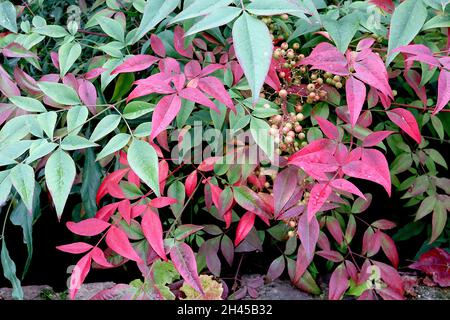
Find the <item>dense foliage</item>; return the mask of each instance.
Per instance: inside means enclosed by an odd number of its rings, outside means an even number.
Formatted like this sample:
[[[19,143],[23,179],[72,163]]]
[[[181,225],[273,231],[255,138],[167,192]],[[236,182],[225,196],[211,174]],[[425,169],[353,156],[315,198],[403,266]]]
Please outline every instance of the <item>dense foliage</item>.
[[[0,53],[0,171],[1,263],[5,277],[12,283],[15,299],[24,297],[10,250],[19,246],[5,238],[5,229],[20,225],[29,256],[21,276],[25,277],[33,254],[33,224],[43,214],[53,213],[75,235],[72,243],[58,245],[59,250],[79,256],[68,287],[72,299],[92,268],[123,268],[123,264],[136,264],[143,277],[98,293],[94,299],[239,299],[246,295],[255,296],[260,282],[240,279],[242,256],[256,252],[273,262],[265,266],[267,282],[288,275],[294,286],[314,294],[321,294],[319,275],[330,273],[328,299],[342,299],[345,295],[365,299],[404,299],[404,285],[396,268],[410,264],[399,257],[396,243],[419,238],[413,268],[429,273],[437,284],[448,287],[450,186],[445,151],[449,142],[450,56],[450,16],[445,0],[374,1],[272,0],[153,0],[37,1],[0,2]],[[404,207],[400,219],[397,212],[379,212],[375,217],[365,211],[385,197],[382,192],[399,200]]]

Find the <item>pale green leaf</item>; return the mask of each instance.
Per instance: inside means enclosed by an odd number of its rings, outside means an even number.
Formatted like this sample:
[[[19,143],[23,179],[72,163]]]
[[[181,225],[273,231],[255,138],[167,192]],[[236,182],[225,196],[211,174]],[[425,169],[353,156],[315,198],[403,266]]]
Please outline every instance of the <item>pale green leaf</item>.
[[[58,145],[58,144],[52,142],[48,142],[45,138],[40,140],[36,140],[36,141],[35,145],[30,148],[30,152],[25,162],[27,164],[29,164],[37,160],[42,158],[54,150]]]
[[[108,142],[99,154],[97,155],[96,160],[97,161],[115,152],[120,150],[128,144],[130,137],[130,135],[125,133],[120,133],[115,136],[108,141]]]
[[[267,75],[271,61],[273,46],[269,31],[266,25],[261,21],[245,13],[235,21],[232,31],[235,51],[240,64],[242,67],[251,89],[254,103],[258,99],[260,91]]]
[[[344,53],[347,49],[350,43],[357,31],[359,27],[359,18],[357,14],[349,14],[338,20],[339,21],[328,19],[323,19],[323,25],[325,29],[329,34],[333,40],[339,50]]]
[[[60,104],[67,105],[76,105],[81,103],[77,94],[74,89],[66,85],[61,83],[45,82],[38,82],[38,86],[44,93],[46,95],[56,102]]]
[[[99,16],[96,18],[104,32],[114,39],[121,42],[124,42],[125,34],[124,29],[122,25],[119,21],[103,16]]]
[[[248,5],[245,6],[245,9],[249,12],[256,15],[265,16],[278,15],[286,13],[294,15],[302,18],[306,18],[304,8],[299,5],[299,0],[296,4],[292,2],[284,0],[257,0],[259,1],[254,1]]]
[[[46,183],[53,200],[58,218],[60,218],[62,214],[76,174],[76,170],[75,163],[69,155],[60,148],[49,157],[45,167],[45,173]]]
[[[50,37],[55,38],[59,38],[71,35],[64,29],[64,28],[58,25],[46,25],[34,28],[34,31],[39,34]]]
[[[14,261],[10,258],[9,253],[7,249],[5,239],[2,239],[2,248],[0,258],[3,270],[3,274],[11,283],[13,288],[12,295],[13,299],[23,300],[23,292],[20,281],[16,275],[16,267]]]
[[[51,140],[53,140],[55,125],[56,127],[57,118],[57,114],[54,110],[49,112],[44,113],[37,115],[36,119],[40,127]]]
[[[242,10],[238,8],[234,7],[224,7],[219,10],[212,12],[196,23],[186,32],[185,37],[199,32],[217,27],[224,25],[228,23],[234,19],[240,14]]]
[[[142,180],[153,190],[158,198],[160,194],[159,185],[158,158],[156,152],[152,146],[147,142],[140,140],[133,140],[128,150],[128,161],[131,168],[138,176]]]
[[[398,53],[391,54],[392,50],[401,46],[409,44],[419,32],[424,24],[427,17],[427,12],[426,8],[421,0],[406,0],[396,7],[392,15],[388,46],[388,57],[385,64],[387,65],[394,60]]]
[[[133,120],[138,118],[153,111],[155,107],[155,105],[147,102],[141,101],[132,101],[126,105],[123,111],[123,115],[125,119],[129,120]]]
[[[12,184],[20,196],[22,200],[26,206],[30,213],[32,209],[33,196],[35,185],[34,171],[33,168],[26,164],[21,164],[16,165],[11,171],[9,176]]]
[[[234,0],[197,0],[194,1],[184,9],[170,21],[171,24],[185,20],[190,19],[201,16],[206,15],[212,12],[220,12],[225,7],[229,5]]]
[[[70,134],[74,135],[78,134],[81,130],[88,117],[88,109],[84,106],[74,106],[68,111],[67,116],[67,130],[68,134]]]
[[[33,98],[28,97],[16,96],[12,96],[8,98],[10,99],[9,100],[18,107],[26,111],[33,112],[46,112],[46,110],[43,104],[39,101]]]
[[[9,171],[4,171],[0,172],[0,206],[4,206],[3,205],[7,200],[9,196],[11,190],[12,184],[10,179],[9,176],[10,171],[8,170]]]
[[[81,54],[81,47],[79,43],[75,42],[76,43],[69,42],[64,44],[59,48],[58,53],[60,69],[60,76],[62,77],[67,73],[78,58]]]
[[[1,3],[0,4],[0,26],[14,33],[17,33],[16,11],[14,5],[9,1],[5,1]]]
[[[433,17],[424,24],[422,30],[423,31],[435,28],[449,28],[450,26],[450,16],[447,14],[443,14],[441,15],[437,15]]]
[[[256,142],[259,147],[266,153],[270,160],[273,160],[274,154],[274,141],[273,137],[269,134],[270,126],[266,121],[256,118],[252,117],[250,123],[250,129],[252,136]]]
[[[105,117],[99,122],[91,135],[89,140],[93,142],[99,140],[104,137],[115,129],[116,129],[119,124],[121,119],[120,115],[109,115]]]
[[[63,139],[61,143],[61,147],[62,149],[67,151],[83,149],[98,146],[97,144],[83,137],[76,135],[68,135]]]

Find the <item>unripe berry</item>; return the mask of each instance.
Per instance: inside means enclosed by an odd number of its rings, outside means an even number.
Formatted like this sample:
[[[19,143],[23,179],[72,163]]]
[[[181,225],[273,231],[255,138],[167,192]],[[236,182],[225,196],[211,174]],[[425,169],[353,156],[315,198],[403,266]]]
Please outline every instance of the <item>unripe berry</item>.
[[[285,136],[285,143],[289,144],[293,142],[293,138],[291,136],[287,136],[286,138]]]
[[[315,92],[310,92],[308,96],[309,98],[314,99],[316,96]]]
[[[280,94],[278,95],[282,98],[286,98],[288,94],[286,90],[285,89],[281,89],[278,94]]]
[[[334,81],[330,78],[326,78],[326,83],[328,84],[332,84],[333,82]]]
[[[336,82],[335,85],[336,88],[339,89],[343,87],[342,83],[340,82]]]
[[[319,78],[315,81],[320,85],[324,84],[323,83],[323,79],[321,78]]]
[[[288,134],[286,133],[290,131],[290,128],[286,127],[283,127],[282,130],[283,133],[286,134]]]
[[[333,77],[333,80],[337,82],[341,80],[341,77],[337,75]]]
[[[284,36],[283,35],[279,35],[278,38],[280,40],[284,40]]]
[[[302,132],[298,134],[298,138],[301,140],[304,140],[305,138],[305,134]]]
[[[289,52],[288,51],[287,56],[289,59],[293,59],[295,57],[295,53],[293,52]]]
[[[317,78],[317,74],[312,74],[311,77],[312,80],[316,80]]]
[[[283,42],[281,45],[281,48],[285,50],[286,50],[290,47],[289,46],[287,42]]]
[[[278,129],[272,128],[269,129],[269,134],[273,136],[277,135],[278,133]]]
[[[291,137],[295,137],[295,132],[291,130],[291,132],[290,130],[287,134],[287,136]]]
[[[307,86],[307,90],[310,91],[314,91],[315,89],[315,85],[311,83],[310,82]]]
[[[306,68],[302,66],[301,68],[300,66],[300,71],[301,73],[305,73],[306,72]]]
[[[285,128],[292,129],[292,123],[288,122],[285,124]]]
[[[295,236],[295,232],[291,230],[288,232],[288,237],[292,238],[293,237]]]
[[[325,78],[329,78],[333,75],[329,72],[326,72],[324,75]]]
[[[293,228],[298,224],[293,220],[290,220],[292,221],[289,221],[289,226]]]
[[[398,93],[397,90],[392,90],[393,95],[394,97],[397,96]]]
[[[281,19],[286,20],[290,19],[289,18],[288,14],[283,14],[279,17],[281,17]]]
[[[308,97],[306,100],[306,103],[311,104],[315,101],[314,100]]]
[[[302,113],[298,113],[297,116],[297,120],[299,121],[303,121],[304,119],[304,115]]]
[[[322,99],[323,98],[326,97],[327,93],[326,91],[322,90],[320,90],[319,95]]]
[[[286,62],[283,64],[284,69],[285,68],[289,68],[290,66],[290,64]]]
[[[279,77],[281,78],[285,78],[286,75],[285,72],[281,71],[280,73],[279,71]]]
[[[307,142],[305,141],[304,140],[301,144],[302,148],[303,147],[307,146]]]
[[[265,182],[264,186],[265,188],[269,188],[270,187],[270,183],[269,182]]]
[[[295,110],[298,112],[302,112],[303,110],[303,106],[301,104],[297,104],[295,107]]]
[[[296,133],[300,133],[302,130],[302,126],[299,125],[295,127],[295,131]]]
[[[282,119],[282,116],[280,115],[275,115],[274,119],[275,123],[279,123]]]
[[[300,44],[298,43],[294,43],[292,47],[294,48],[292,49],[298,50],[300,48]]]

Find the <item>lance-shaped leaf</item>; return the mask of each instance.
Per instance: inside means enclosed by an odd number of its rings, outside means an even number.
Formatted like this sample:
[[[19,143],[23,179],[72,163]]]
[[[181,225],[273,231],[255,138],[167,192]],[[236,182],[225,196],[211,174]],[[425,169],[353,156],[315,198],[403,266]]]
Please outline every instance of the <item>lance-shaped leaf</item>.
[[[378,145],[380,143],[386,138],[393,133],[395,132],[393,131],[375,131],[377,132],[373,132],[366,137],[363,141],[363,147],[370,147]]]
[[[260,197],[252,190],[246,186],[233,187],[233,192],[235,200],[241,207],[259,216],[264,220],[270,217],[266,209],[268,209],[267,207]]]
[[[287,168],[279,173],[276,177],[274,183],[273,188],[274,206],[275,216],[278,216],[282,211],[285,206],[289,200],[293,195],[295,191],[295,187],[298,181],[298,176],[296,168]]]
[[[198,86],[202,91],[216,99],[234,111],[236,110],[231,98],[229,94],[220,80],[215,77],[209,76],[211,77],[204,77],[199,79]]]
[[[418,34],[426,20],[427,16],[427,10],[422,0],[406,0],[397,7],[391,17],[391,21],[388,46],[388,57],[386,61],[386,65],[390,64],[394,59],[398,53],[392,53],[393,50],[401,46],[409,44],[415,37]]]
[[[156,26],[160,22],[165,18],[178,6],[179,0],[153,0],[147,2],[144,8],[144,11],[142,19],[138,29],[133,40],[135,42],[142,38],[142,37]]]
[[[130,139],[130,135],[125,133],[119,133],[119,134],[110,139],[101,152],[97,155],[96,160],[97,161],[115,152],[120,150],[127,145]]]
[[[334,217],[330,216],[326,218],[326,226],[328,230],[333,237],[338,243],[340,246],[343,242],[343,233],[340,225],[338,220]]]
[[[148,208],[144,212],[141,224],[143,232],[146,238],[149,242],[151,246],[160,257],[166,261],[167,261],[167,257],[165,252],[163,240],[163,231],[161,222],[159,217],[156,212]]]
[[[191,28],[187,31],[185,36],[189,36],[202,31],[212,29],[224,25],[228,23],[237,17],[242,11],[240,8],[232,7],[223,7],[214,12],[211,12],[202,19],[194,24]]]
[[[83,79],[79,79],[78,82],[78,93],[82,102],[86,105],[91,112],[92,114],[96,114],[96,110],[97,92],[95,87],[90,81]]]
[[[93,248],[93,246],[87,243],[81,242],[74,242],[74,243],[63,245],[57,246],[56,249],[57,249],[64,252],[75,254],[79,254],[84,253],[88,251]]]
[[[204,94],[198,89],[196,88],[192,88],[188,87],[184,89],[179,93],[180,97],[194,102],[203,105],[216,111],[216,112],[220,112],[219,111],[215,104]]]
[[[128,161],[131,168],[154,192],[158,196],[160,195],[159,184],[158,161],[158,157],[153,147],[148,143],[144,141],[140,140],[133,140],[128,150]]]
[[[69,291],[70,299],[74,299],[77,293],[85,279],[90,270],[91,264],[91,257],[90,253],[88,253],[80,259],[73,269],[70,280]]]
[[[346,15],[337,21],[330,18],[324,17],[323,21],[323,25],[325,29],[331,37],[336,45],[340,52],[345,53],[350,43],[357,31],[359,27],[359,18],[358,14],[355,13]]]
[[[347,66],[347,61],[344,55],[335,47],[329,43],[325,42],[322,42],[315,47],[309,56],[304,59],[302,59],[300,63],[303,65],[312,65],[313,68],[323,70],[335,74],[344,76],[349,74]]]
[[[58,217],[59,219],[62,214],[76,174],[76,168],[73,159],[65,152],[61,149],[59,149],[53,153],[48,160],[45,167],[45,173],[46,183],[52,197]]]
[[[188,284],[201,294],[203,294],[202,286],[199,278],[197,269],[197,265],[194,253],[188,245],[184,243],[177,243],[170,249],[170,256],[173,263],[175,267],[187,284]]]
[[[297,283],[307,271],[308,266],[309,266],[312,261],[312,257],[308,257],[304,248],[302,244],[301,243],[298,249],[295,270],[295,274],[293,278],[293,283]]]
[[[314,254],[316,245],[318,241],[320,228],[316,217],[314,216],[309,220],[306,214],[302,214],[298,222],[298,227],[297,232],[301,242],[304,252],[305,256],[308,261],[312,261]]]
[[[388,111],[387,114],[390,120],[396,124],[419,144],[421,143],[421,136],[419,128],[416,120],[413,114],[408,110],[400,108],[396,108]]]
[[[445,249],[437,248],[432,248],[432,249],[420,255],[419,259],[415,262],[407,267],[409,268],[422,271],[432,276],[434,281],[442,287],[448,287],[450,284],[450,277],[448,271],[448,261],[450,261],[450,254]]]
[[[196,1],[185,2],[185,6],[182,11],[173,18],[170,22],[172,24],[185,20],[190,19],[197,17],[206,15],[214,11],[220,11],[224,7],[228,6],[233,0],[194,0]],[[220,10],[217,8],[221,8]]]
[[[351,193],[357,195],[365,200],[366,199],[364,195],[354,184],[347,180],[343,179],[335,179],[330,182],[330,186],[333,188],[339,190],[337,191],[342,191]]]
[[[311,221],[317,212],[319,212],[321,208],[327,200],[331,193],[332,189],[329,184],[321,183],[316,183],[312,188],[310,192],[310,196],[308,201],[307,212],[308,221]]]
[[[131,245],[126,233],[122,230],[114,226],[111,226],[107,233],[105,240],[109,248],[118,254],[128,259],[141,263],[143,262],[142,260],[136,252]]]
[[[94,142],[101,139],[117,128],[121,120],[121,119],[120,115],[115,114],[113,115],[108,115],[101,120],[97,125],[91,135],[89,141]]]
[[[14,33],[17,33],[16,10],[13,4],[9,1],[3,1],[0,5],[0,26]]]
[[[67,73],[78,58],[81,54],[82,49],[80,44],[76,42],[66,42],[68,43],[65,43],[59,48],[58,52],[60,71],[60,76],[63,77]]]
[[[244,12],[235,22],[232,30],[233,42],[236,55],[249,83],[251,89],[254,103],[258,100],[260,90],[268,73],[271,61],[273,47],[268,28],[263,22],[255,18]]]
[[[125,35],[124,28],[121,23],[117,20],[105,16],[99,15],[95,17],[97,20],[104,32],[114,39],[123,43]]]
[[[127,59],[121,64],[112,71],[111,74],[117,74],[122,73],[135,72],[145,70],[147,69],[152,65],[160,59],[151,55],[142,54],[138,54],[131,57]]]
[[[346,270],[345,266],[342,262],[335,270],[332,274],[330,279],[329,286],[329,294],[328,296],[330,300],[337,300],[341,299],[341,298],[347,289],[349,285],[349,277]]]
[[[34,172],[33,168],[26,164],[18,164],[10,171],[9,178],[12,184],[20,196],[23,201],[29,212],[32,212],[33,204],[33,196],[35,187],[35,183]]]
[[[442,69],[439,76],[438,81],[438,93],[436,106],[433,112],[433,116],[434,115],[444,108],[449,102],[450,98],[450,71],[445,71],[447,70]]]
[[[270,160],[274,159],[274,155],[275,143],[272,135],[269,134],[270,128],[269,124],[264,120],[253,117],[251,117],[250,124],[250,131],[252,136],[256,143],[264,152]]]
[[[337,128],[334,124],[327,120],[319,116],[314,116],[314,117],[318,123],[323,133],[330,139],[338,139],[339,137],[339,132]]]
[[[66,225],[69,230],[74,233],[78,235],[85,236],[94,236],[99,234],[108,228],[110,225],[109,223],[99,219],[95,218],[89,218],[79,222],[75,222],[69,221]]]
[[[155,108],[153,112],[152,121],[152,129],[150,139],[153,139],[166,129],[177,115],[180,110],[181,106],[181,100],[178,95],[173,94],[173,95],[164,96],[158,103]]]
[[[14,262],[11,258],[7,249],[5,239],[2,239],[2,246],[0,256],[0,261],[2,266],[3,272],[4,277],[10,281],[13,287],[12,296],[15,299],[23,300],[23,292],[20,281],[17,277],[16,272],[16,266]]]
[[[380,233],[381,245],[381,247],[384,252],[394,267],[397,268],[399,262],[399,258],[396,246],[392,238],[388,236],[388,235],[384,233]]]
[[[307,11],[304,8],[294,2],[289,1],[285,0],[261,0],[257,1],[254,1],[244,7],[249,12],[256,15],[264,16],[279,15],[285,13],[301,17],[306,19],[306,16],[303,14]]]
[[[272,262],[269,267],[267,274],[267,279],[271,282],[279,278],[285,269],[285,265],[286,265],[284,256],[282,255],[280,256],[274,260]]]
[[[76,105],[81,103],[79,98],[77,94],[74,89],[64,84],[51,82],[38,82],[38,86],[43,92],[43,93],[54,101],[60,104],[67,105]]]
[[[188,197],[192,197],[191,196],[195,190],[195,189],[197,185],[197,179],[198,173],[197,175],[197,170],[195,170],[191,173],[190,173],[186,179],[185,184],[185,188],[186,194]]]
[[[237,247],[246,237],[250,231],[253,227],[255,219],[255,214],[249,211],[248,211],[240,218],[236,231],[236,235],[235,239],[234,244]]]
[[[350,76],[345,83],[346,97],[348,108],[350,115],[350,122],[353,128],[357,121],[362,109],[366,96],[366,87],[362,82],[351,76]]]

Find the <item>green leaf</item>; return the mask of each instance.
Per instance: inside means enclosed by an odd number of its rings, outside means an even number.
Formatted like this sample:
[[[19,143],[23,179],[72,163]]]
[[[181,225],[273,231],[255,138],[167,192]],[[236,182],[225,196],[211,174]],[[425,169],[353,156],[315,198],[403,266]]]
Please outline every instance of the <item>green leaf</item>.
[[[9,253],[7,249],[5,240],[3,237],[2,244],[2,248],[0,256],[4,276],[10,281],[13,287],[12,296],[15,299],[23,300],[23,292],[20,281],[16,275],[16,267],[14,261],[10,258]]]
[[[83,137],[76,135],[68,135],[63,139],[61,143],[61,147],[62,149],[67,151],[83,149],[98,146],[98,145]]]
[[[135,36],[132,42],[135,42],[142,38],[143,36],[151,30],[160,22],[170,14],[178,5],[180,0],[153,0],[151,1],[147,1],[146,5],[145,5],[143,17]]]
[[[36,33],[50,37],[55,38],[59,38],[71,35],[64,29],[64,28],[58,25],[43,25],[45,26],[40,26],[33,29]]]
[[[135,78],[134,73],[122,73],[124,74],[120,74],[116,83],[114,91],[113,96],[111,99],[111,101],[115,102],[119,100],[127,93],[128,93],[132,86],[134,82]]]
[[[337,21],[329,18],[323,20],[323,25],[325,29],[329,34],[333,40],[339,50],[343,53],[346,51],[350,43],[357,31],[359,27],[359,18],[358,14],[354,13],[345,16]]]
[[[251,89],[254,103],[258,100],[260,91],[267,75],[271,61],[273,46],[269,31],[266,25],[261,21],[244,12],[243,15],[236,20],[233,26],[232,33],[235,51],[240,64],[242,67]]]
[[[224,7],[228,6],[234,0],[195,0],[189,5],[181,12],[173,18],[170,22],[172,24],[185,20],[194,18],[208,14],[214,11],[219,12],[224,9]]]
[[[115,115],[110,115],[106,116],[99,122],[91,135],[89,140],[92,142],[99,140],[104,137],[115,129],[116,129],[119,124],[121,119],[120,115],[117,115],[113,114]]]
[[[125,133],[120,133],[109,140],[108,142],[99,154],[97,155],[96,160],[97,161],[115,152],[120,150],[128,144],[130,137],[130,135]]]
[[[238,8],[234,7],[225,7],[218,10],[210,13],[198,22],[193,25],[186,33],[185,36],[192,35],[199,32],[217,27],[224,25],[228,23],[234,19],[240,14],[242,10]]]
[[[13,224],[17,226],[21,226],[23,231],[23,240],[27,247],[28,255],[21,278],[23,279],[27,272],[31,263],[33,252],[33,241],[32,232],[33,220],[40,215],[40,199],[41,187],[37,183],[35,187],[33,203],[33,213],[31,216],[27,211],[26,207],[22,201],[15,207],[11,214],[10,219]]]
[[[53,111],[48,112],[44,113],[38,115],[36,119],[38,123],[41,128],[50,139],[53,140],[54,130],[56,125],[57,119],[57,113]]]
[[[210,115],[213,122],[215,128],[219,130],[221,130],[227,114],[227,107],[223,104],[215,100],[215,104],[219,111],[219,113],[215,111],[212,109],[210,109]]]
[[[102,173],[99,164],[95,160],[94,150],[88,148],[85,152],[85,158],[82,175],[82,185],[80,191],[83,207],[87,217],[90,218],[94,217],[97,211],[96,198],[97,191],[100,185],[102,177]]]
[[[36,140],[35,146],[30,147],[30,152],[28,157],[27,158],[25,164],[29,164],[37,160],[42,158],[54,150],[58,145],[58,144],[52,142],[48,142],[46,139]]]
[[[77,94],[74,89],[64,84],[59,83],[47,82],[39,82],[38,85],[39,87],[44,93],[46,95],[56,102],[60,104],[67,105],[76,105],[81,103]]]
[[[265,16],[278,15],[286,13],[294,15],[306,19],[305,12],[303,8],[298,5],[288,1],[284,0],[257,0],[259,1],[254,1],[244,7],[249,12],[253,14],[261,16]],[[296,2],[299,3],[299,1]]]
[[[33,195],[35,186],[35,182],[34,171],[32,167],[26,164],[21,164],[16,165],[10,172],[10,177],[12,184],[21,197],[27,208],[29,212],[32,212],[33,204]]]
[[[274,141],[273,137],[269,134],[270,126],[266,121],[256,118],[252,117],[250,123],[250,131],[258,146],[265,152],[269,159],[273,160],[274,154]]]
[[[450,27],[450,18],[448,14],[443,14],[441,15],[437,15],[433,17],[424,24],[422,30],[423,31],[435,28],[446,28]]]
[[[12,96],[8,98],[10,99],[9,100],[18,107],[26,111],[33,112],[45,112],[47,111],[44,106],[41,102],[33,98],[28,97],[16,96]]]
[[[170,207],[173,213],[176,218],[180,217],[181,214],[183,209],[185,198],[185,188],[183,184],[179,181],[174,181],[169,187],[167,193],[168,196],[178,200],[178,202],[170,205]]]
[[[160,196],[159,184],[158,161],[158,157],[153,147],[147,142],[140,140],[133,140],[128,150],[128,161],[131,168],[138,176],[141,179],[151,188],[158,197]]]
[[[436,163],[446,168],[447,170],[447,164],[444,158],[437,150],[433,149],[424,149],[424,152],[431,157],[432,160]]]
[[[121,42],[124,42],[125,36],[124,29],[121,23],[118,21],[105,16],[97,16],[97,20],[104,32],[114,39]]]
[[[9,177],[9,171],[3,171],[1,172],[0,173],[0,206],[4,206],[3,205],[7,200],[11,191],[12,185],[11,181]]]
[[[424,199],[421,203],[416,214],[415,221],[416,221],[422,218],[427,215],[434,209],[436,201],[436,196],[432,195]]]
[[[125,119],[129,120],[133,120],[138,118],[153,111],[155,107],[155,105],[147,102],[141,101],[132,101],[126,105],[123,111],[123,115]]]
[[[436,201],[433,212],[432,221],[432,232],[431,237],[429,241],[430,244],[436,240],[439,237],[443,231],[446,225],[447,219],[447,211],[444,205],[444,203],[440,201]]]
[[[74,106],[68,111],[67,116],[67,130],[68,134],[70,134],[74,135],[78,134],[81,130],[88,117],[89,112],[86,106]]]
[[[16,15],[16,11],[14,5],[9,1],[5,1],[1,3],[0,4],[0,26],[14,33],[18,32],[17,28]]]
[[[442,123],[440,119],[436,116],[431,116],[431,122],[433,126],[433,127],[438,135],[441,141],[444,139],[444,128]]]
[[[45,167],[45,175],[47,187],[51,194],[59,220],[61,218],[67,199],[72,187],[72,185],[76,175],[76,170],[75,163],[69,155],[60,148],[49,157]]]
[[[419,32],[424,24],[427,17],[427,12],[426,8],[421,0],[406,0],[399,5],[395,10],[391,18],[391,25],[388,46],[388,57],[386,61],[386,65],[390,64],[398,54],[398,53],[391,54],[392,50],[401,46],[409,44]]]
[[[60,69],[60,76],[63,77],[70,69],[74,63],[78,58],[81,54],[82,49],[81,48],[80,44],[76,42],[74,43],[69,42],[64,44],[59,48],[58,53]]]

